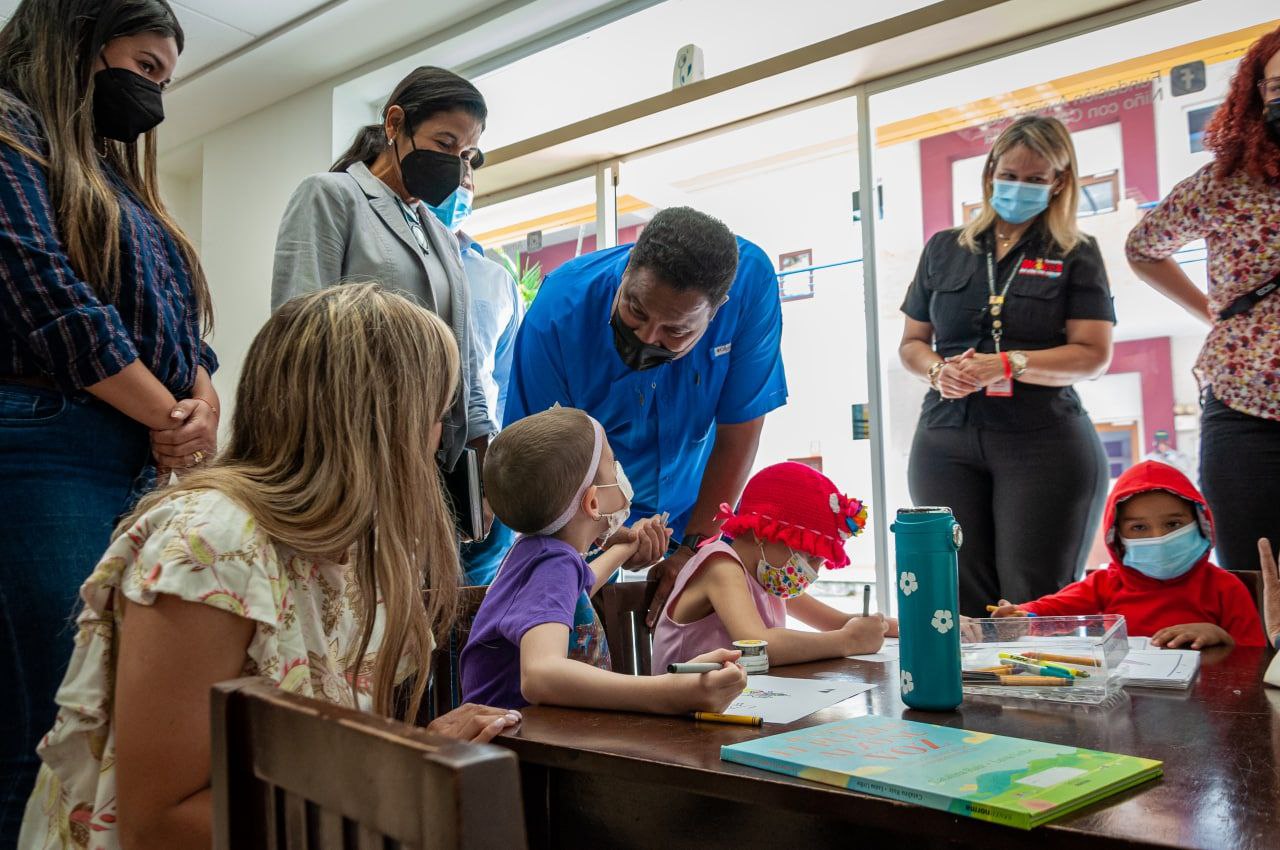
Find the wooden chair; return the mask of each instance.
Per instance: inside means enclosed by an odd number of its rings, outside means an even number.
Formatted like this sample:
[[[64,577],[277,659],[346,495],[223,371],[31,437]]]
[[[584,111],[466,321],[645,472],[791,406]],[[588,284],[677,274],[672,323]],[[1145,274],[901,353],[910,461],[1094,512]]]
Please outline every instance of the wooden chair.
[[[459,588],[457,619],[448,637],[432,653],[428,685],[421,711],[416,719],[402,718],[408,721],[424,726],[432,720],[458,707],[461,703],[460,665],[459,661],[461,652],[469,636],[475,617],[487,591],[486,585]],[[410,685],[406,685],[402,691],[403,694]],[[407,706],[407,696],[402,701]]]
[[[656,581],[609,583],[595,594],[594,604],[603,624],[614,671],[636,675],[649,675],[651,671],[652,649],[652,630],[645,623],[646,614],[656,591]]]
[[[1230,570],[1229,572],[1241,580],[1249,591],[1253,598],[1260,617],[1265,618],[1264,607],[1264,589],[1261,572],[1257,570]]]
[[[400,850],[436,848],[526,848],[526,840],[517,757],[502,747],[460,742],[377,716],[286,693],[265,679],[240,679],[216,685],[213,692],[212,786],[214,850]]]

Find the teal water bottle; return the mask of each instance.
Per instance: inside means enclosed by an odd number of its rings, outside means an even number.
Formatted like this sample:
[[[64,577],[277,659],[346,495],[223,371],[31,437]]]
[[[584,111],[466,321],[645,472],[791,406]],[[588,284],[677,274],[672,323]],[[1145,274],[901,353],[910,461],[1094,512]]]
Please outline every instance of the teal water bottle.
[[[896,535],[897,592],[900,639],[900,684],[902,701],[911,707],[922,710],[943,711],[955,709],[963,699],[962,685],[958,595],[958,550],[962,541],[961,528],[947,507],[900,508],[891,529]]]

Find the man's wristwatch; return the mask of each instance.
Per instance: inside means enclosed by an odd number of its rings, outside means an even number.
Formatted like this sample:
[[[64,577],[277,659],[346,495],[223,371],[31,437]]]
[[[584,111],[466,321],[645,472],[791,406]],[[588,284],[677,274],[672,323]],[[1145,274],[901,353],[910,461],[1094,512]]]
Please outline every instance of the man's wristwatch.
[[[1018,379],[1027,370],[1027,356],[1025,352],[1019,351],[1009,351],[1008,358],[1011,369],[1011,378]]]
[[[695,533],[691,533],[685,535],[682,539],[678,548],[688,549],[691,553],[696,554],[699,546],[708,539],[707,535]]]

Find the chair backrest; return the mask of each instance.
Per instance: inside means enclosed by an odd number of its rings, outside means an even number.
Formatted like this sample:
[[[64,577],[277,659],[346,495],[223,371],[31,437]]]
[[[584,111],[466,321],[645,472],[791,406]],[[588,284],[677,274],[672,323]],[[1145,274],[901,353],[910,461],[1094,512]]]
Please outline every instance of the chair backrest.
[[[449,712],[462,703],[459,658],[469,636],[475,617],[487,591],[487,586],[460,587],[457,617],[448,637],[432,652],[430,676],[422,711],[417,719],[418,725],[424,725],[431,720]]]
[[[596,593],[594,603],[603,625],[608,643],[614,671],[636,675],[650,675],[651,669],[653,631],[645,624],[645,618],[656,589],[656,581],[608,583]]]
[[[213,690],[212,782],[214,850],[373,850],[445,848],[522,848],[527,847],[517,759],[513,752],[497,746],[456,741],[381,717],[282,692],[265,679],[243,679],[219,684]]]
[[[1249,591],[1252,596],[1260,617],[1265,617],[1264,600],[1264,590],[1261,573],[1257,570],[1230,570],[1229,572],[1241,580]]]

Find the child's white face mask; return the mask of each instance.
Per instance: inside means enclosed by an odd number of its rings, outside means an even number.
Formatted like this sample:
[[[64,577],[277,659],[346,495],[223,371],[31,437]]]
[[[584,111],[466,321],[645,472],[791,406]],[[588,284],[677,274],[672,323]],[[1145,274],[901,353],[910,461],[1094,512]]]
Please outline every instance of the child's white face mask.
[[[618,487],[625,500],[624,506],[613,512],[604,514],[599,517],[607,521],[607,528],[605,532],[599,539],[602,544],[620,529],[629,517],[631,504],[634,493],[632,486],[626,476],[620,462],[615,460],[616,483],[596,485],[597,490],[612,487]]]

